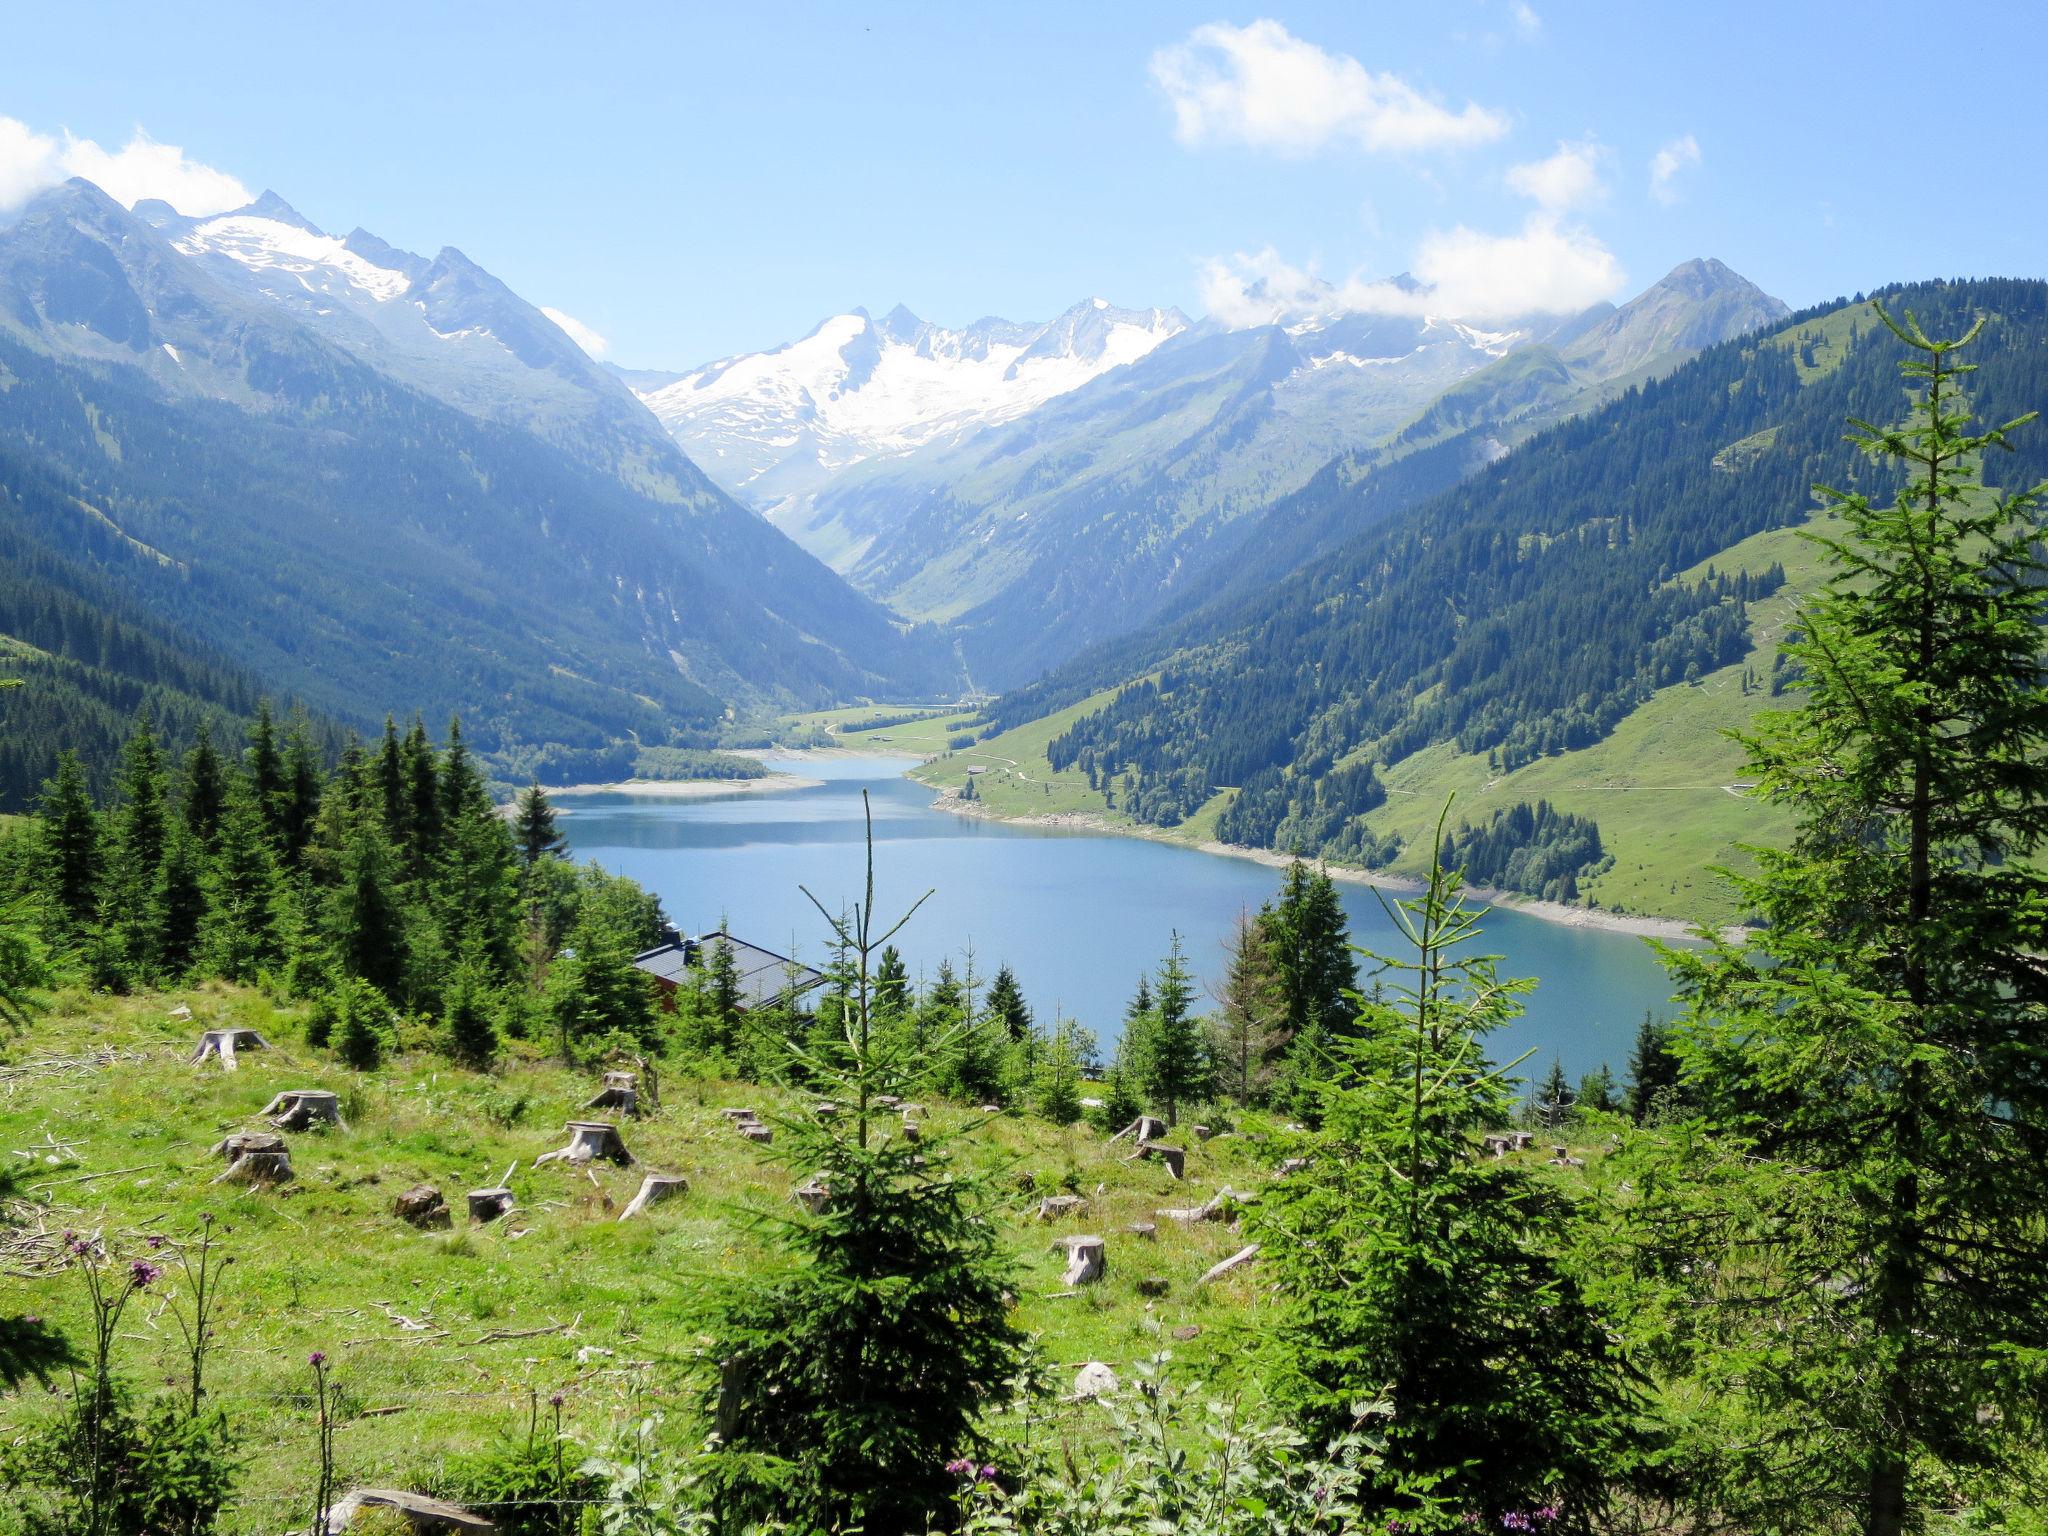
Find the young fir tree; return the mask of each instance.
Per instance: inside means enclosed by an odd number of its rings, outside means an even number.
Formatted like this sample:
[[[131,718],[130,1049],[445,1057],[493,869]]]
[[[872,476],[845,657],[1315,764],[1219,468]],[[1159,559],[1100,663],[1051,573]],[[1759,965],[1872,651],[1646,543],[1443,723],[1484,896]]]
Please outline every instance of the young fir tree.
[[[986,999],[986,1014],[1000,1029],[1009,1043],[1022,1045],[1031,1038],[1033,1027],[1032,1016],[1013,971],[1006,963],[999,967]]]
[[[892,1040],[874,1027],[871,965],[876,951],[910,914],[885,933],[873,921],[872,838],[865,899],[841,920],[818,908],[851,958],[851,1003],[836,1051],[807,1063],[807,1076],[842,1112],[822,1119],[806,1115],[781,1123],[769,1156],[800,1178],[816,1177],[830,1194],[817,1215],[763,1211],[756,1230],[775,1260],[725,1279],[711,1299],[704,1329],[716,1342],[717,1375],[708,1392],[724,1486],[722,1519],[770,1518],[802,1530],[924,1531],[950,1519],[956,1482],[947,1459],[979,1450],[976,1424],[1007,1399],[1025,1339],[1010,1320],[992,1190],[955,1156],[959,1134],[928,1127],[919,1143],[907,1142],[877,1098],[911,1093],[926,1064],[902,1037]]]
[[[1570,1120],[1576,1104],[1576,1099],[1559,1059],[1555,1057],[1542,1083],[1537,1089],[1534,1106],[1538,1121],[1545,1128],[1554,1131],[1564,1127]]]
[[[1158,974],[1157,1000],[1144,1060],[1144,1088],[1169,1124],[1176,1120],[1181,1109],[1208,1098],[1214,1082],[1202,1021],[1193,1013],[1196,988],[1186,966],[1178,931],[1172,934],[1169,952]]]
[[[1575,1093],[1574,1108],[1581,1113],[1611,1114],[1621,1107],[1611,1069],[1604,1063],[1597,1068],[1582,1075]]]
[[[314,742],[310,723],[302,709],[295,708],[286,729],[275,815],[282,852],[288,863],[295,863],[302,858],[318,821],[323,781],[319,751]]]
[[[410,840],[409,805],[406,793],[406,769],[403,744],[398,734],[394,717],[387,713],[374,765],[381,820],[388,839],[395,848],[403,849]]]
[[[284,768],[278,745],[273,711],[269,699],[259,700],[256,718],[251,724],[246,752],[247,774],[256,802],[263,813],[267,835],[281,852],[284,847],[284,829],[280,814],[284,798]]]
[[[37,811],[44,862],[44,886],[60,939],[76,939],[88,931],[96,921],[102,852],[100,826],[82,765],[73,750],[65,749],[59,756],[56,776],[44,784]]]
[[[1756,852],[1756,873],[1734,880],[1744,908],[1764,919],[1748,943],[1666,953],[1690,1003],[1675,1045],[1706,1136],[1672,1135],[1636,1206],[1647,1271],[1694,1282],[1670,1309],[1690,1344],[1716,1479],[1705,1486],[1718,1514],[1754,1529],[1840,1525],[1878,1536],[1923,1529],[1936,1509],[2039,1472],[2041,1406],[2048,1398],[2048,1200],[2040,1155],[2048,1140],[2048,944],[2048,698],[2038,494],[1993,491],[1979,468],[2030,416],[1989,431],[1971,431],[1956,354],[1982,327],[1948,342],[1876,311],[1910,355],[1903,371],[1923,391],[1906,426],[1853,425],[1882,486],[1902,474],[1893,500],[1821,488],[1833,525],[1813,534],[1832,566],[1827,583],[1802,609],[1802,636],[1785,647],[1806,678],[1800,707],[1760,716],[1744,741],[1758,788],[1796,823],[1790,847]]]
[[[1226,971],[1212,1023],[1213,1051],[1221,1092],[1243,1106],[1262,1101],[1272,1077],[1274,1063],[1285,1040],[1287,1005],[1281,981],[1261,920],[1241,910],[1226,946]]]
[[[907,968],[899,952],[891,945],[885,945],[880,953],[873,982],[872,1006],[876,1023],[885,1025],[899,1022],[906,1016],[910,1006],[910,989]]]
[[[195,743],[184,759],[179,794],[181,815],[185,826],[204,848],[211,851],[225,807],[227,791],[226,769],[213,742],[211,724],[201,719],[197,728]]]
[[[1079,1061],[1075,1045],[1073,1021],[1061,1019],[1055,1026],[1037,1076],[1036,1095],[1038,1112],[1054,1125],[1066,1127],[1079,1121],[1082,1114]]]
[[[499,1046],[498,1032],[484,976],[473,966],[463,966],[456,971],[444,993],[442,1024],[445,1047],[449,1055],[459,1063],[480,1070],[488,1069],[496,1057]]]
[[[407,881],[416,883],[426,879],[440,855],[442,825],[440,775],[435,753],[421,720],[415,716],[401,749],[404,780],[406,841],[402,852],[402,872]]]
[[[349,834],[341,855],[337,884],[326,894],[322,926],[329,947],[343,974],[363,980],[390,998],[401,994],[406,967],[404,915],[398,900],[389,851],[378,830],[366,823],[359,825]]]
[[[745,1013],[744,1000],[736,957],[725,921],[721,920],[719,933],[705,943],[699,962],[704,972],[703,1000],[704,1004],[706,1041],[715,1050],[730,1055],[739,1040]]]
[[[1679,1112],[1684,1107],[1678,1060],[1671,1050],[1671,1030],[1647,1011],[1637,1033],[1627,1066],[1628,1084],[1623,1107],[1635,1124],[1643,1125],[1656,1116]]]
[[[390,1008],[383,995],[363,979],[347,976],[336,987],[328,1009],[335,1052],[345,1064],[359,1071],[373,1071],[381,1064],[391,1043]]]
[[[156,897],[169,823],[163,760],[147,716],[141,718],[124,750],[117,786],[117,803],[109,822],[108,854],[101,898],[110,950],[106,963],[113,975],[127,982],[141,981],[153,971],[157,958],[158,916]]]
[[[1514,1019],[1530,983],[1499,978],[1490,958],[1462,952],[1478,934],[1478,920],[1439,859],[1423,894],[1394,910],[1415,957],[1378,963],[1405,980],[1332,1039],[1341,1071],[1319,1083],[1320,1127],[1301,1147],[1307,1165],[1273,1185],[1250,1219],[1286,1307],[1273,1333],[1273,1388],[1296,1426],[1317,1440],[1375,1418],[1384,1441],[1374,1489],[1414,1529],[1599,1530],[1615,1490],[1635,1473],[1643,1450],[1638,1381],[1597,1314],[1555,1258],[1569,1215],[1549,1184],[1525,1168],[1481,1156],[1476,1131],[1506,1117],[1512,1092],[1486,1057],[1486,1036]]]
[[[544,858],[560,857],[567,846],[566,839],[558,829],[554,810],[538,781],[534,779],[518,798],[513,832],[523,864],[530,867]]]
[[[182,821],[173,821],[167,829],[164,852],[150,900],[156,926],[152,945],[159,973],[172,980],[184,978],[197,960],[207,904],[205,885],[206,852],[197,834]]]
[[[249,982],[282,957],[276,926],[278,873],[267,832],[252,789],[241,775],[232,775],[227,782],[223,808],[205,878],[206,911],[200,934],[200,966],[206,972],[232,981]]]
[[[1336,887],[1326,869],[1314,869],[1299,858],[1288,866],[1278,899],[1261,914],[1260,927],[1268,941],[1286,1005],[1286,1024],[1290,1037],[1308,1032],[1324,1038],[1345,1028],[1354,1016],[1349,994],[1357,988],[1356,964],[1349,939],[1348,925]]]

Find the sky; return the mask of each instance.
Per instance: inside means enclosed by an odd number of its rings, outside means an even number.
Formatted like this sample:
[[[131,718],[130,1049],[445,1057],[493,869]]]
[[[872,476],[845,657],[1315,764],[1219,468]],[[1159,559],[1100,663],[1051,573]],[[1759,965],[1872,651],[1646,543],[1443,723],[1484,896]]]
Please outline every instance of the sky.
[[[2035,3],[1864,4],[1851,13],[1802,0],[1681,6],[1657,0],[1352,0],[1235,11],[1167,4],[906,5],[445,3],[170,7],[69,2],[12,7],[0,56],[0,210],[62,174],[85,174],[125,201],[158,194],[190,213],[219,211],[268,186],[334,234],[358,226],[424,254],[452,244],[559,317],[591,349],[627,366],[679,368],[797,338],[830,313],[902,304],[952,326],[989,314],[1042,320],[1089,296],[1249,322],[1324,282],[1355,308],[1417,302],[1383,280],[1405,270],[1433,284],[1436,310],[1474,316],[1627,297],[1691,256],[1715,256],[1796,307],[1901,279],[2048,271],[2048,182],[2037,102],[2048,7]]]

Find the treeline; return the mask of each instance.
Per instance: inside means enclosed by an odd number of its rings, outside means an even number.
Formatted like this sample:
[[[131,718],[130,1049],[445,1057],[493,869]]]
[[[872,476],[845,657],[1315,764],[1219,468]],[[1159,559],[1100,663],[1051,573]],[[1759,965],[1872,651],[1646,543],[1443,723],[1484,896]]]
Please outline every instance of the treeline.
[[[1612,861],[1603,848],[1597,826],[1593,819],[1555,810],[1546,799],[1532,805],[1525,801],[1498,810],[1479,827],[1463,821],[1444,837],[1440,858],[1445,868],[1461,872],[1470,885],[1519,892],[1551,901],[1568,902],[1577,899],[1579,879],[1599,873]]]

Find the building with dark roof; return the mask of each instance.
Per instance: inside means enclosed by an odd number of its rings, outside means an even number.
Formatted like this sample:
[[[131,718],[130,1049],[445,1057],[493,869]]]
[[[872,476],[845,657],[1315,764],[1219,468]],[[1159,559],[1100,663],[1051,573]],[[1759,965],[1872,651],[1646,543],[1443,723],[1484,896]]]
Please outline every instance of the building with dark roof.
[[[654,977],[662,990],[666,1006],[673,1009],[673,995],[687,980],[690,969],[709,966],[713,949],[721,944],[730,947],[738,980],[741,1007],[747,1012],[780,1005],[784,1000],[797,998],[823,984],[827,978],[818,969],[793,962],[790,958],[719,931],[688,938],[671,926],[664,928],[664,942],[633,957],[634,967]]]

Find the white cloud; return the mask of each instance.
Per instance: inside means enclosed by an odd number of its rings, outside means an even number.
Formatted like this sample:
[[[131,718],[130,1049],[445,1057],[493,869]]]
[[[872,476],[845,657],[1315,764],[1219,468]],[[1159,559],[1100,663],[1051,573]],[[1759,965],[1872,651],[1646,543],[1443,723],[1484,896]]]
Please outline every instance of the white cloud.
[[[1661,147],[1650,160],[1650,196],[1660,203],[1670,205],[1680,201],[1682,195],[1674,183],[1682,172],[1699,164],[1702,157],[1696,138],[1689,133]]]
[[[1525,38],[1534,38],[1541,31],[1541,18],[1525,0],[1510,0],[1509,10],[1518,32]]]
[[[1198,279],[1206,312],[1229,326],[1242,327],[1347,311],[1490,320],[1533,314],[1572,314],[1618,293],[1626,277],[1617,259],[1589,229],[1564,223],[1554,212],[1537,211],[1513,234],[1491,234],[1462,226],[1426,235],[1411,257],[1410,272],[1420,289],[1353,278],[1334,286],[1309,269],[1291,265],[1271,248],[1206,263]]]
[[[592,328],[563,311],[542,305],[541,312],[567,335],[580,348],[593,358],[601,358],[609,351],[610,342]]]
[[[1511,166],[1504,175],[1509,188],[1551,212],[1563,212],[1599,201],[1607,192],[1601,177],[1601,166],[1607,157],[1607,149],[1592,138],[1574,142],[1561,140],[1555,153],[1543,160]]]
[[[1159,50],[1151,60],[1151,75],[1173,104],[1176,136],[1189,147],[1217,141],[1301,154],[1336,141],[1349,142],[1370,151],[1407,152],[1465,146],[1499,138],[1507,129],[1506,117],[1471,103],[1454,112],[1389,72],[1373,73],[1351,56],[1331,53],[1292,35],[1277,21],[1261,18],[1241,28],[1218,22],[1197,27],[1185,41]]]
[[[65,133],[61,140],[34,131],[15,119],[0,117],[0,208],[14,207],[44,188],[76,175],[88,179],[127,207],[145,198],[161,198],[184,214],[197,216],[221,212],[251,202],[253,194],[234,176],[189,158],[181,147],[159,143],[138,127],[123,148],[111,151],[93,141]]]

